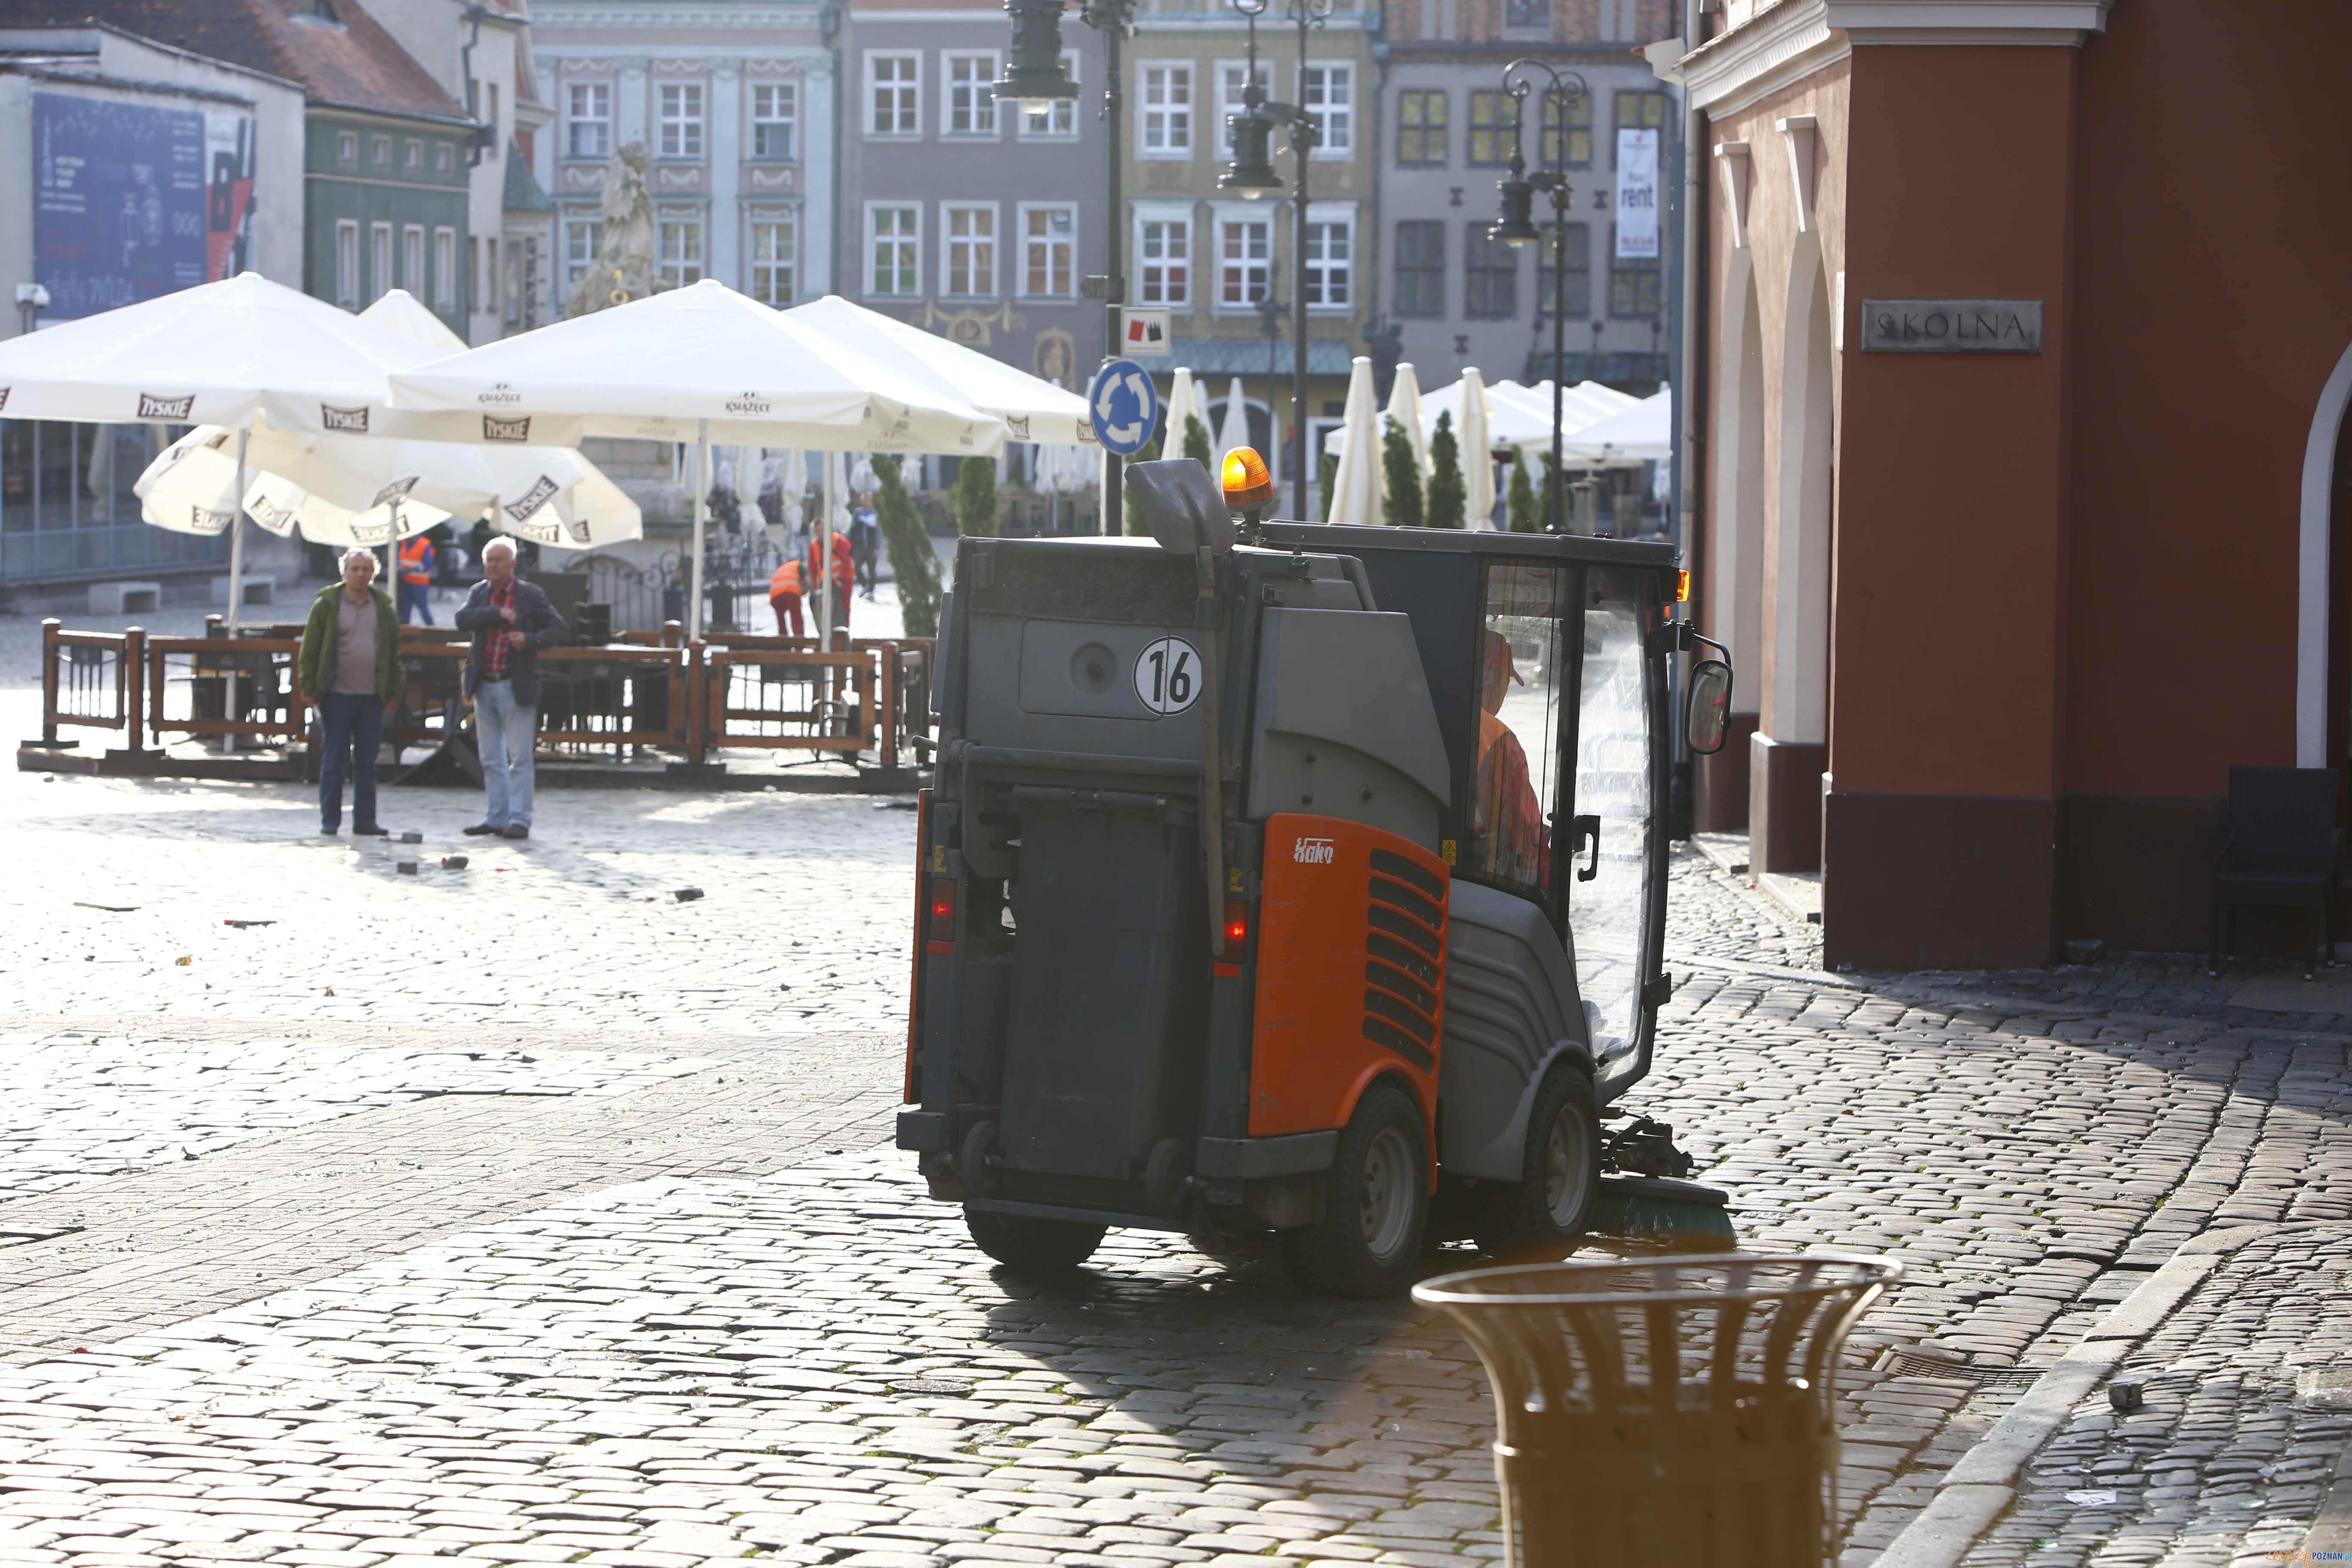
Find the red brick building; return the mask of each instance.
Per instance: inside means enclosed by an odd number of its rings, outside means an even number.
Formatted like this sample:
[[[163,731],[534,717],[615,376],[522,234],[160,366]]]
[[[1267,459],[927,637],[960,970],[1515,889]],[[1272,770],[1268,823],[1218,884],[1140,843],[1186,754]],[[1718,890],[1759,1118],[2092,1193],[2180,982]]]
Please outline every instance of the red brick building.
[[[2352,8],[2284,0],[1731,0],[1677,68],[1706,129],[1699,312],[1697,556],[1706,623],[1738,653],[1747,727],[1699,775],[1700,826],[1748,827],[1758,870],[1822,869],[1827,961],[1878,969],[2047,964],[2071,937],[2138,950],[2201,948],[2231,763],[2342,767],[2352,729],[2352,465],[2341,437],[2352,375],[2352,155],[2334,95],[2296,86],[2287,62],[2335,58],[2352,47]]]

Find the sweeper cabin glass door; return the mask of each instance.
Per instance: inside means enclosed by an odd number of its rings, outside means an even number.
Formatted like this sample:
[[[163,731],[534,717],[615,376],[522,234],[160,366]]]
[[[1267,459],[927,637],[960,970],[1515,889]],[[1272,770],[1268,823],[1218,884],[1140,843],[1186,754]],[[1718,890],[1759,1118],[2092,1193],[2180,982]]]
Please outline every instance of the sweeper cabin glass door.
[[[1657,972],[1660,874],[1656,784],[1664,690],[1644,631],[1656,622],[1659,590],[1655,574],[1525,557],[1487,558],[1482,564],[1476,677],[1479,706],[1465,831],[1455,873],[1514,893],[1539,905],[1571,952],[1596,1062],[1602,1070],[1638,1054],[1647,1037],[1650,983]]]
[[[1659,584],[1654,573],[1589,568],[1583,573],[1582,639],[1573,750],[1571,854],[1576,873],[1565,882],[1575,964],[1597,1061],[1606,1064],[1643,1047],[1655,998],[1651,984],[1660,964],[1662,870],[1657,789],[1664,699],[1663,674],[1646,633],[1657,621]]]

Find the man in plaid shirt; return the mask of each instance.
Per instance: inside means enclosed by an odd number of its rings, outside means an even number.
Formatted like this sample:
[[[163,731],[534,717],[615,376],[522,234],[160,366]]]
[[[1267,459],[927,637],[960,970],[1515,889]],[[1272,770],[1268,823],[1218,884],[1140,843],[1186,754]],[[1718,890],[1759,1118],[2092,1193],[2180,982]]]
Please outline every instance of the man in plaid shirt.
[[[468,835],[496,835],[513,840],[528,839],[532,816],[536,715],[541,692],[537,651],[568,641],[568,630],[541,589],[516,576],[516,545],[500,536],[488,542],[481,558],[486,580],[475,586],[454,625],[474,634],[463,679],[463,691],[474,700],[477,742],[483,768],[487,802],[485,820],[463,830]]]

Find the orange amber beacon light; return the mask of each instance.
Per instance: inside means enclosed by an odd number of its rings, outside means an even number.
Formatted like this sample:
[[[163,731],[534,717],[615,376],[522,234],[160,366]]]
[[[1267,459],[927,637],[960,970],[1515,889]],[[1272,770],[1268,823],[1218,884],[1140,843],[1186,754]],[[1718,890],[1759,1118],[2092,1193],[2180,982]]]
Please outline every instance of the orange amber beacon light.
[[[1239,509],[1263,505],[1273,499],[1275,489],[1269,470],[1263,458],[1254,449],[1244,447],[1235,448],[1226,456],[1223,468],[1223,488],[1225,503],[1230,507]]]

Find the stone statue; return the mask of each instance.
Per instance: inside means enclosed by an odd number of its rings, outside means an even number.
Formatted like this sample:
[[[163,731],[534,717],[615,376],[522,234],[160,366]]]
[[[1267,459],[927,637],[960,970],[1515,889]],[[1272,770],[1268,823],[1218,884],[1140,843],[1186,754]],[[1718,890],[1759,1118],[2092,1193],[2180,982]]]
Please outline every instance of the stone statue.
[[[653,210],[646,182],[647,153],[644,142],[632,141],[619,150],[607,170],[603,192],[602,242],[597,262],[581,277],[566,301],[566,315],[578,316],[645,297],[666,287],[655,266]]]

